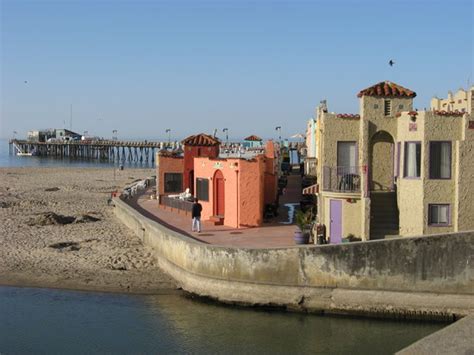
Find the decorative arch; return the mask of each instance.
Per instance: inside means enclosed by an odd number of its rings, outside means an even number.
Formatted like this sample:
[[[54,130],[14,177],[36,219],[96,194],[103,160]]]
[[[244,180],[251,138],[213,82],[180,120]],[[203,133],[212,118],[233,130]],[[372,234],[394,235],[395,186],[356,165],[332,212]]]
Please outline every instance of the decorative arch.
[[[386,131],[377,131],[371,138],[369,154],[370,164],[370,187],[371,191],[392,191],[394,188],[394,138]]]

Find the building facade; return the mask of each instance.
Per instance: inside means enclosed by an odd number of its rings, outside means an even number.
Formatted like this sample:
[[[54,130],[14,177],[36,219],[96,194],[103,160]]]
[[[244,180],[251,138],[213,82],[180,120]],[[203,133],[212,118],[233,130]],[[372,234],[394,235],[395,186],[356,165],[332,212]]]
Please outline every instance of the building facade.
[[[163,197],[181,195],[186,192],[185,196],[197,198],[203,207],[201,219],[235,228],[260,226],[263,222],[264,207],[269,204],[275,204],[277,200],[278,186],[277,150],[272,141],[267,141],[263,153],[256,153],[253,149],[243,152],[239,151],[233,155],[225,152],[224,158],[220,156],[220,143],[216,138],[203,134],[200,134],[183,139],[184,150],[182,153],[164,151],[157,154],[157,192],[160,202],[164,201]]]
[[[316,119],[310,118],[307,123],[306,133],[305,138],[306,151],[306,155],[304,163],[304,171],[305,175],[316,176],[317,158],[316,160],[317,152],[317,146],[316,142],[317,132],[317,128]]]
[[[324,225],[332,242],[340,242],[341,238],[353,235],[364,240],[385,238],[391,235],[409,236],[474,229],[474,219],[469,217],[474,211],[474,205],[469,196],[474,195],[474,185],[472,181],[474,174],[474,126],[472,108],[472,88],[462,106],[457,107],[456,111],[440,111],[438,103],[428,111],[413,111],[413,100],[417,93],[390,82],[382,82],[359,92],[360,114],[344,114],[328,113],[326,109],[318,107],[317,129],[319,133],[317,174],[319,187],[318,200],[318,220]]]

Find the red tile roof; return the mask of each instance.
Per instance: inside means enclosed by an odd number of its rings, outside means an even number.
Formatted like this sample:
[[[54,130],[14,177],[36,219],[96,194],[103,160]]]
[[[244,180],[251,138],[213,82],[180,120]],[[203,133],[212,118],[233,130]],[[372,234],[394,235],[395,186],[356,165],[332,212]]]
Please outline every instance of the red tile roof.
[[[345,113],[343,114],[337,114],[336,118],[348,118],[359,119],[360,117],[360,115],[358,114],[353,114]]]
[[[357,96],[360,97],[365,96],[388,97],[397,97],[412,98],[416,97],[416,93],[412,91],[397,84],[388,81],[384,81],[376,84],[370,87],[360,91]]]
[[[247,137],[243,140],[248,141],[261,141],[263,140],[259,137],[255,135],[251,135]]]
[[[437,115],[444,116],[462,116],[466,113],[458,110],[453,111],[435,110],[434,109],[434,113]]]
[[[182,141],[182,144],[188,146],[211,146],[220,145],[220,141],[216,138],[212,136],[202,133],[201,134],[193,135],[186,138]]]
[[[176,158],[183,157],[179,155],[183,152],[180,152],[175,150],[171,151],[165,150],[167,149],[163,149],[158,152],[159,156],[167,157],[171,157]]]

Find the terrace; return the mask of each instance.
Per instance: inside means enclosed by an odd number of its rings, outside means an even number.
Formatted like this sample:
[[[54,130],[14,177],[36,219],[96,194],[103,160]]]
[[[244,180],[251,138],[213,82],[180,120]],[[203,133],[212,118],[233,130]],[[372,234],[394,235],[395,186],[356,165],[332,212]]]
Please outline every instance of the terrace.
[[[211,222],[203,221],[202,232],[198,233],[191,232],[191,218],[188,210],[192,203],[171,198],[161,197],[165,209],[158,206],[158,201],[150,199],[149,196],[152,192],[151,187],[142,194],[125,201],[141,213],[175,231],[192,238],[206,243],[224,246],[233,246],[257,248],[280,247],[295,246],[293,238],[295,229],[293,214],[289,215],[290,206],[296,207],[300,205],[301,197],[301,178],[299,174],[295,174],[288,177],[288,183],[284,194],[280,196],[279,215],[261,227],[249,228],[233,228],[220,225],[215,225]]]

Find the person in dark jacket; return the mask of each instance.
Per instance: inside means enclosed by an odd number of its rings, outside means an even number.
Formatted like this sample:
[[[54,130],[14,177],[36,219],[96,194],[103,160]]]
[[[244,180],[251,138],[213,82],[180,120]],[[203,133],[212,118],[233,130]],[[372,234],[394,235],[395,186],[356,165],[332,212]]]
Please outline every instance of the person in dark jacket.
[[[192,231],[200,233],[201,231],[201,217],[202,205],[199,203],[197,198],[196,198],[192,206]]]

